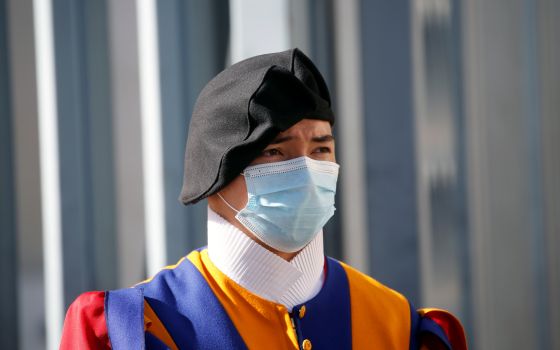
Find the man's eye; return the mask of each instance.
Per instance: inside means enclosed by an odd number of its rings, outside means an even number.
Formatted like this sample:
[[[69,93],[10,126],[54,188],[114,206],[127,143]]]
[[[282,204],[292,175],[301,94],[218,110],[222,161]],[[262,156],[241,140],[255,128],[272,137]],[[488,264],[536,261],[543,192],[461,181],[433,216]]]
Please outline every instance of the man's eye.
[[[282,155],[282,153],[277,149],[267,149],[269,150],[264,150],[262,153],[263,156],[271,157],[272,156]]]
[[[314,153],[331,153],[331,149],[328,147],[320,147],[316,149],[315,148]]]

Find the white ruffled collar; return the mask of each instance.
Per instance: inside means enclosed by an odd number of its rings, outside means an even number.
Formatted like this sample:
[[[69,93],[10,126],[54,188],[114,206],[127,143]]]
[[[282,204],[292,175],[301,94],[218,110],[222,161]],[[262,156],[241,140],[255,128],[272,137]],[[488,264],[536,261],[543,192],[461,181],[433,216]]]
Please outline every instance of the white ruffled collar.
[[[263,298],[285,306],[290,312],[295,305],[304,303],[314,297],[321,289],[324,278],[323,234],[321,230],[312,241],[289,262],[269,251],[254,241],[245,234],[208,207],[208,253],[211,261],[221,272],[247,290]]]

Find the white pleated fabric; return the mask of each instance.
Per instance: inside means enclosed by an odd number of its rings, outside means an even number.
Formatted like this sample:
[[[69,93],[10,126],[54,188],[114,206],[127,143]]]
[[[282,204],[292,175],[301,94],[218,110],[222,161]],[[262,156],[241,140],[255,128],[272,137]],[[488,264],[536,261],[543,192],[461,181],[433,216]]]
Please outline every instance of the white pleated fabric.
[[[215,266],[228,277],[250,292],[263,298],[284,305],[290,312],[295,305],[302,304],[317,295],[323,285],[324,271],[323,233],[321,230],[312,241],[289,262],[281,258],[264,248],[208,207],[208,251],[210,259]]]

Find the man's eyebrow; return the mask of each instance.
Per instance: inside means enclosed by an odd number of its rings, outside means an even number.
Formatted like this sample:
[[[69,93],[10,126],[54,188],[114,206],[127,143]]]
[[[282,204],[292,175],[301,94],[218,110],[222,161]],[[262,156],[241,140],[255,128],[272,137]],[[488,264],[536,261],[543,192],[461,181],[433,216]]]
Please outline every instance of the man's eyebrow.
[[[334,141],[335,139],[333,135],[327,134],[328,135],[317,136],[312,138],[312,141],[317,142],[327,142]]]
[[[289,141],[293,139],[293,136],[282,136],[284,137],[279,137],[273,140],[269,145],[274,145],[279,144],[284,142]]]
[[[324,135],[312,137],[312,141],[315,142],[327,142],[334,141],[334,137],[330,134],[325,134],[327,135]],[[287,135],[288,136],[279,137],[273,140],[269,145],[276,145],[285,142],[293,140],[294,138],[293,136]]]

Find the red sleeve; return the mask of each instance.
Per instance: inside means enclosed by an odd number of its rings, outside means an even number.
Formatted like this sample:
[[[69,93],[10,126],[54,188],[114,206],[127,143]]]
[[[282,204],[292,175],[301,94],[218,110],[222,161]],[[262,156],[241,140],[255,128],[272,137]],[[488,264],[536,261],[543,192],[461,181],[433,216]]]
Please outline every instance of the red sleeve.
[[[61,343],[60,350],[85,349],[111,349],[106,323],[104,306],[105,296],[105,292],[88,292],[79,296],[70,306],[67,312],[64,324]]]
[[[453,350],[467,350],[467,343],[464,330],[460,322],[457,318],[447,311],[439,309],[420,309],[419,312],[422,317],[429,319],[436,323],[444,332],[450,345]]]

